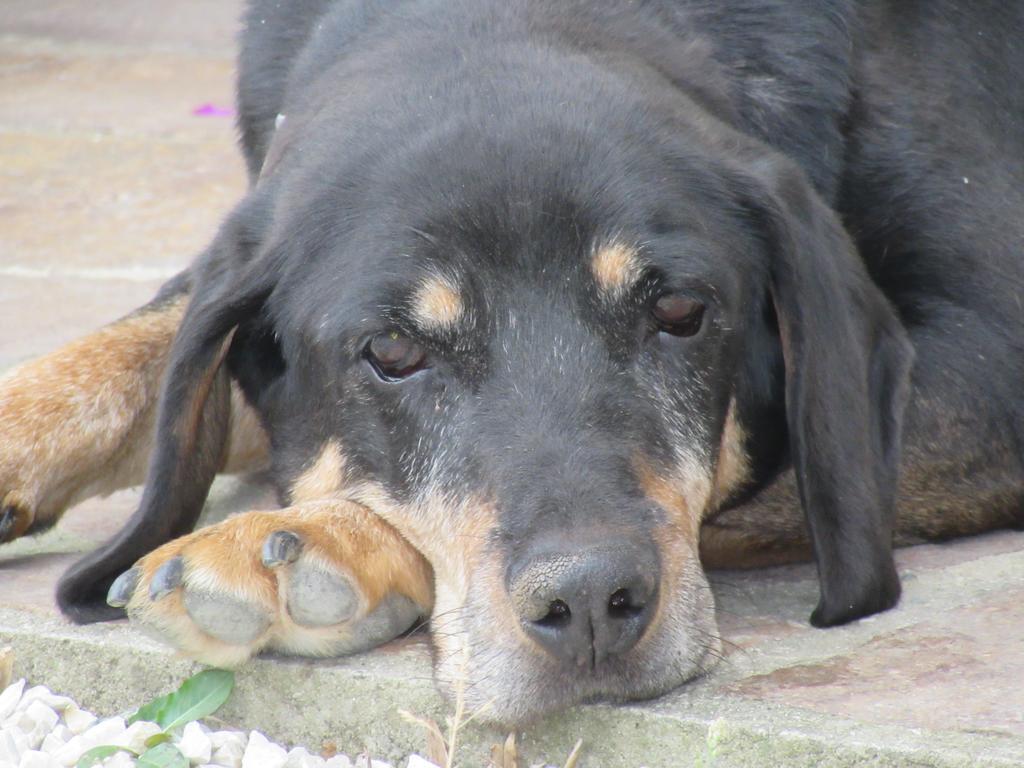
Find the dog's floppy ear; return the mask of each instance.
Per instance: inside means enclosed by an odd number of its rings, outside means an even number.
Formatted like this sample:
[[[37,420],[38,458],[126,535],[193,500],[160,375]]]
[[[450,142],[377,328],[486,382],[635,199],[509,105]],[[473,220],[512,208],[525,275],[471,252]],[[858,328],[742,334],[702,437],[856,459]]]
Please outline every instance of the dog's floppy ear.
[[[260,308],[274,284],[275,269],[268,259],[257,260],[255,254],[262,217],[257,212],[258,204],[245,201],[224,223],[214,241],[189,271],[191,299],[169,354],[157,416],[155,440],[142,501],[131,519],[114,538],[72,566],[58,583],[57,598],[62,612],[79,624],[113,618],[124,613],[106,605],[105,597],[112,581],[140,557],[173,538],[189,532],[197,521],[214,477],[223,463],[230,418],[230,382],[224,361],[236,326]]]
[[[822,201],[798,167],[781,157],[753,164],[756,177],[744,183],[746,203],[753,211],[770,254],[768,269],[769,288],[777,319],[785,370],[785,404],[792,460],[820,580],[820,601],[810,620],[816,626],[834,626],[886,609],[897,603],[901,588],[891,552],[903,412],[914,351],[894,310],[872,280],[837,215]]]

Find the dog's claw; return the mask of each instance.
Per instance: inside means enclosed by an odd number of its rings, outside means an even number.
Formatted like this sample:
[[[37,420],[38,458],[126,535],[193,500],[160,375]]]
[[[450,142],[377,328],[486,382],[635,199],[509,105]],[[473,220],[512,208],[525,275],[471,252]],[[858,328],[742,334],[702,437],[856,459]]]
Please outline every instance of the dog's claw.
[[[161,599],[181,585],[184,572],[184,560],[180,555],[165,562],[154,574],[150,583],[149,596],[151,600],[156,601]]]
[[[295,533],[285,530],[281,530],[270,534],[266,539],[263,545],[261,555],[262,563],[269,568],[274,568],[284,565],[294,563],[299,557],[303,548],[302,539]]]
[[[108,592],[106,600],[108,605],[117,608],[124,608],[130,600],[136,588],[140,577],[140,573],[139,569],[134,567],[122,573],[114,580]]]
[[[16,513],[13,506],[5,506],[0,514],[0,542],[5,542],[8,536],[14,528],[16,520]]]

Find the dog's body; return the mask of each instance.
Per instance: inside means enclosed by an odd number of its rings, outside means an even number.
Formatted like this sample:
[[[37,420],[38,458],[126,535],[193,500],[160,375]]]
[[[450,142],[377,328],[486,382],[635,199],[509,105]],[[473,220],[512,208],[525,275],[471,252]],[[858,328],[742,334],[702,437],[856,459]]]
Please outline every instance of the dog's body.
[[[124,533],[66,574],[58,596],[76,620],[107,618],[105,597],[191,655],[234,664],[266,646],[315,655],[356,651],[389,639],[432,610],[439,682],[465,681],[471,702],[498,701],[494,717],[517,721],[582,699],[651,696],[698,674],[716,650],[713,604],[699,563],[742,566],[815,555],[823,591],[813,622],[833,626],[894,605],[900,592],[890,545],[979,531],[1022,523],[1024,223],[1024,10],[1018,4],[780,0],[605,2],[453,0],[256,0],[247,15],[239,78],[240,130],[253,185],[209,249],[149,306],[93,336],[16,371],[0,383],[0,540],[49,527],[73,501],[139,481],[153,446],[144,502]],[[286,510],[242,515],[189,536],[214,473],[255,467],[268,458]]]

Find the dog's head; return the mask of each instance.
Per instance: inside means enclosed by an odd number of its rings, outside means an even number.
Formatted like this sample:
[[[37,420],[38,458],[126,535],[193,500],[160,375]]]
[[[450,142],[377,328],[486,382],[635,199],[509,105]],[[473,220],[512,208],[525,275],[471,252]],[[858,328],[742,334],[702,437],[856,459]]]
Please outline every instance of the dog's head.
[[[718,649],[712,596],[697,555],[701,517],[793,457],[818,550],[824,588],[820,610],[839,614],[888,586],[886,515],[890,508],[904,371],[899,325],[861,266],[842,227],[794,165],[729,127],[725,117],[660,80],[630,79],[568,59],[505,63],[527,74],[555,65],[559,82],[522,76],[505,83],[486,70],[457,88],[425,78],[397,87],[406,73],[383,67],[372,90],[349,85],[342,104],[321,100],[288,116],[273,143],[260,180],[196,271],[193,303],[182,331],[168,391],[198,392],[203,373],[233,328],[235,371],[270,428],[276,470],[293,500],[339,495],[359,500],[390,522],[424,553],[435,569],[437,602],[432,624],[438,680],[503,721],[517,721],[582,700],[648,697],[703,671]],[[853,535],[835,529],[818,521],[851,517]]]

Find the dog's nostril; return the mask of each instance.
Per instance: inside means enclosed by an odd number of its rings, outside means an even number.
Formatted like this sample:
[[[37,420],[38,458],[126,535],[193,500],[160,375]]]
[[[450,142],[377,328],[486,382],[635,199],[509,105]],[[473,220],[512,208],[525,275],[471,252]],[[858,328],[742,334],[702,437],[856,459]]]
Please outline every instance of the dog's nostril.
[[[567,626],[571,620],[571,611],[568,605],[560,599],[556,599],[549,604],[548,613],[540,619],[534,622],[539,626],[557,629]]]
[[[646,606],[646,602],[642,599],[638,599],[630,589],[622,588],[614,592],[609,599],[608,608],[609,615],[613,618],[624,619],[632,618],[640,614]]]

